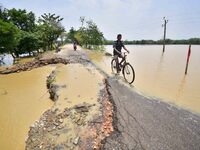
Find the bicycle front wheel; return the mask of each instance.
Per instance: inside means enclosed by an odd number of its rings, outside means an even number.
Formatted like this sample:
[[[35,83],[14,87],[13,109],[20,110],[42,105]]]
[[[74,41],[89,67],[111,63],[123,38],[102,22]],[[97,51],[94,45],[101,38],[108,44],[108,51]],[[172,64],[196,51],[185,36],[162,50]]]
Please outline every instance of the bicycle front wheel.
[[[123,75],[125,80],[130,84],[132,84],[134,82],[135,78],[135,73],[133,67],[128,63],[126,63],[123,68]]]
[[[117,63],[115,59],[112,59],[111,64],[112,73],[117,74]]]

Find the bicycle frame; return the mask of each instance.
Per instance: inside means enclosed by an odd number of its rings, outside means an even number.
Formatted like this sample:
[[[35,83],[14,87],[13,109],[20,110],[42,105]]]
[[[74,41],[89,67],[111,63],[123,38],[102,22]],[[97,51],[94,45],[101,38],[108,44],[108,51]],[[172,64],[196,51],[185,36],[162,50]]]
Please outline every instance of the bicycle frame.
[[[128,52],[123,52],[122,58],[123,57],[122,59],[124,59],[122,63],[122,67],[123,66],[125,65],[127,61],[126,60],[127,55],[125,54]]]

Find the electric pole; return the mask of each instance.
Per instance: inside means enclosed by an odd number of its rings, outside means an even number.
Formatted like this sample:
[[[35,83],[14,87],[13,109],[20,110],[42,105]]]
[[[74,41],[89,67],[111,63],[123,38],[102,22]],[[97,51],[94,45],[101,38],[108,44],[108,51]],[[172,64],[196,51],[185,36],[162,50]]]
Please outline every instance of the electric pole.
[[[85,18],[86,17],[82,16],[80,17],[81,27],[82,29],[85,21]]]
[[[164,24],[162,24],[162,27],[164,27],[164,33],[163,46],[163,54],[165,50],[165,46],[166,32],[166,24],[168,23],[168,19],[167,21],[165,17],[162,19],[164,20]]]

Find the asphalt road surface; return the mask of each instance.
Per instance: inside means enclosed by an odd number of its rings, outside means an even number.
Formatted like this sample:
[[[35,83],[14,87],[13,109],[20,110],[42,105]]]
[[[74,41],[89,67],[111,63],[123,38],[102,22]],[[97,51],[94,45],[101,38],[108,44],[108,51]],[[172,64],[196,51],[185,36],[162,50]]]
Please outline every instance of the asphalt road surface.
[[[185,110],[157,100],[145,97],[130,89],[113,78],[109,78],[108,81],[109,85],[109,89],[115,109],[115,115],[114,122],[115,132],[109,137],[105,141],[103,149],[121,150],[133,150],[131,149],[141,150],[145,149],[150,150],[200,150],[200,116],[191,113]]]

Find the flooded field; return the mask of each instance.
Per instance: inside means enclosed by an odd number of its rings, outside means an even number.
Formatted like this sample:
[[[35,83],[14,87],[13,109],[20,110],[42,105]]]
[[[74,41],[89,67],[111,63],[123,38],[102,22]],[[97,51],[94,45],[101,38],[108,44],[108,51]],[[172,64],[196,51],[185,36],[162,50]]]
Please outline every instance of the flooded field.
[[[6,67],[10,66],[14,64],[23,64],[34,60],[34,57],[25,57],[17,58],[14,62],[14,58],[11,56],[13,55],[7,54],[3,55],[0,55],[0,67]]]
[[[200,69],[199,65],[200,63],[200,46],[192,45],[191,50],[191,54],[190,61],[188,69],[188,74],[184,76],[186,62],[186,58],[188,49],[188,45],[167,45],[166,50],[164,54],[162,52],[162,46],[156,45],[127,45],[126,47],[130,50],[130,54],[128,56],[128,60],[133,66],[135,70],[136,74],[136,78],[133,84],[134,88],[138,89],[141,92],[148,96],[160,98],[165,101],[172,103],[185,108],[196,113],[200,113],[200,78]],[[104,56],[100,53],[90,54],[90,58],[93,59],[96,64],[109,74],[111,74],[110,64],[111,60],[111,57]],[[106,51],[112,53],[112,45],[106,47]]]
[[[28,132],[30,125],[34,123],[42,114],[42,113],[53,105],[53,102],[49,98],[49,94],[46,87],[46,78],[54,68],[54,67],[47,66],[47,67],[38,68],[33,70],[19,73],[15,73],[7,75],[0,75],[0,149],[5,150],[21,150],[25,149],[25,139],[27,138]]]

